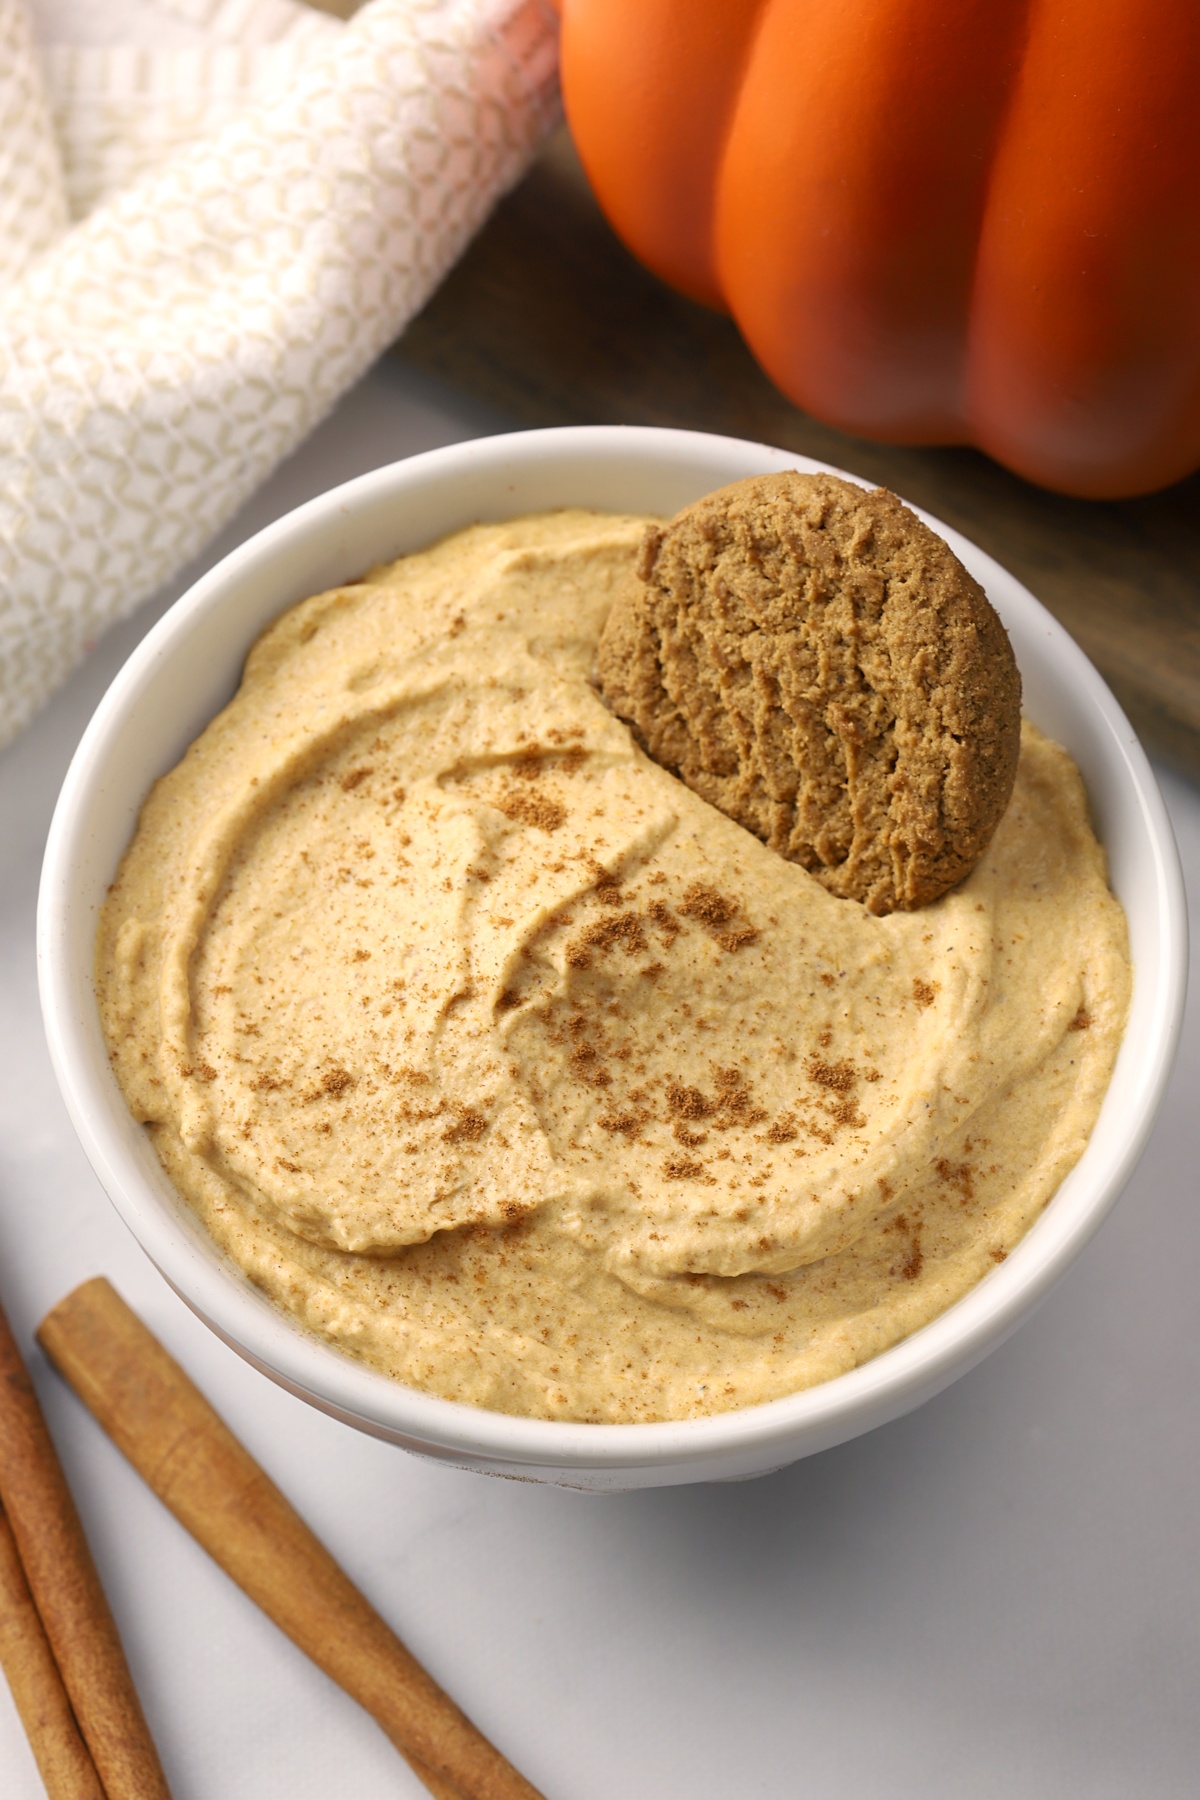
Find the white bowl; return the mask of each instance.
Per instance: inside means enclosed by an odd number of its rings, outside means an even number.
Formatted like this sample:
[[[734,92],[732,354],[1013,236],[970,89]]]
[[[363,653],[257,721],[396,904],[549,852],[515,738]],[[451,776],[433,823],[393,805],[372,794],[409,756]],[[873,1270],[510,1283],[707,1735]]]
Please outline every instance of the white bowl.
[[[1166,1084],[1180,1028],[1186,973],[1186,917],[1180,868],[1167,816],[1145,755],[1110,691],[1076,645],[1036,600],[989,556],[931,519],[987,590],[1013,638],[1030,718],[1068,748],[1082,771],[1115,891],[1128,916],[1134,966],[1133,1005],[1112,1082],[1087,1149],[1034,1227],[1006,1261],[942,1316],[863,1366],[806,1392],[708,1419],[651,1424],[583,1425],[516,1418],[436,1398],[387,1380],[314,1338],[274,1307],[220,1254],[172,1188],[111,1074],[93,992],[93,946],[98,912],[147,792],[234,692],[250,642],[282,608],[472,522],[567,505],[667,514],[720,485],[758,472],[825,466],[758,444],[663,429],[598,427],[529,432],[435,450],[361,477],[299,508],[248,541],[202,578],[152,629],[117,676],[81,741],[56,809],[46,853],[39,907],[38,948],[42,1006],[53,1061],[71,1117],[93,1167],[121,1216],[169,1283],[210,1327],[259,1369],[324,1411],[405,1448],[475,1470],[596,1490],[739,1478],[767,1472],[895,1418],[938,1392],[1007,1337],[1065,1271],[1113,1205],[1145,1143]]]

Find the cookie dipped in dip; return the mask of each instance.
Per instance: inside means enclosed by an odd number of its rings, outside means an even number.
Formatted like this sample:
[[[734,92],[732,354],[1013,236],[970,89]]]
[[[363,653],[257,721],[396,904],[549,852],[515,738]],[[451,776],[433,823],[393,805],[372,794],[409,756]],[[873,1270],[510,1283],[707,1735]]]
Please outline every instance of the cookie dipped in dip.
[[[649,758],[591,682],[601,629],[638,556],[647,520],[563,512],[473,528],[285,613],[253,648],[238,694],[150,795],[99,922],[96,987],[115,1073],[169,1176],[225,1254],[303,1327],[401,1382],[477,1406],[550,1419],[632,1421],[700,1416],[781,1396],[858,1365],[942,1312],[1012,1250],[1082,1152],[1106,1089],[1126,1016],[1130,982],[1124,917],[1109,891],[1078,773],[1064,752],[1025,724],[1011,799],[974,870],[934,904],[881,916],[837,894]]]

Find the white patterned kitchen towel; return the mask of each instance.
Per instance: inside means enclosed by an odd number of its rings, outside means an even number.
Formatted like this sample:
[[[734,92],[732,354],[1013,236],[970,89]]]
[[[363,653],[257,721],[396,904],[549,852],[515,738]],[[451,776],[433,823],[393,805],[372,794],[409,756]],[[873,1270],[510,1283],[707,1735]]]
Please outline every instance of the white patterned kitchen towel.
[[[54,42],[72,0],[0,0],[0,745],[13,737],[102,631],[167,581],[211,537],[417,312],[502,194],[519,178],[558,114],[555,29],[549,0],[374,0],[347,25],[302,11],[293,0],[135,0],[174,17],[176,36],[159,45]]]
[[[103,0],[27,0],[62,163],[69,211],[77,219],[184,145],[212,135],[250,102],[283,90],[307,59],[332,50],[344,33],[344,24],[300,0]]]

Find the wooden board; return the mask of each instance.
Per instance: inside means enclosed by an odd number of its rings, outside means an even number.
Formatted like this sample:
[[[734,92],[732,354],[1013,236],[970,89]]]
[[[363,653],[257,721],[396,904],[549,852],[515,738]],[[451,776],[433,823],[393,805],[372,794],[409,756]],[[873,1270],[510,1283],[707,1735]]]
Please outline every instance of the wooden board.
[[[617,241],[594,204],[565,132],[558,134],[522,185],[510,195],[397,346],[395,355],[494,405],[520,424],[647,423],[711,430],[792,448],[884,484],[960,529],[1016,573],[1072,632],[1109,680],[1151,751],[1200,779],[1200,474],[1156,496],[1116,504],[1072,500],[1036,489],[970,449],[910,449],[853,439],[804,415],[786,401],[758,370],[730,321],[675,295],[642,269]]]

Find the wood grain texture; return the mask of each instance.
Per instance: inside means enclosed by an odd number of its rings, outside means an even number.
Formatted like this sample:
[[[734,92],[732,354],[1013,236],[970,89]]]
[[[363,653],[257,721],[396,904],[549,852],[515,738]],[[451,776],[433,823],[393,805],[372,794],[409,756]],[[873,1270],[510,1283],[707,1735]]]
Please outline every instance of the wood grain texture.
[[[639,266],[621,246],[598,211],[565,132],[555,137],[523,184],[508,197],[395,349],[402,360],[502,409],[522,426],[574,423],[643,423],[703,429],[777,444],[834,464],[890,488],[960,529],[1018,575],[1074,635],[1109,680],[1151,751],[1200,778],[1200,474],[1156,496],[1118,503],[1073,500],[1034,488],[974,451],[881,445],[846,436],[791,407],[757,368],[731,322],[674,294]]]

